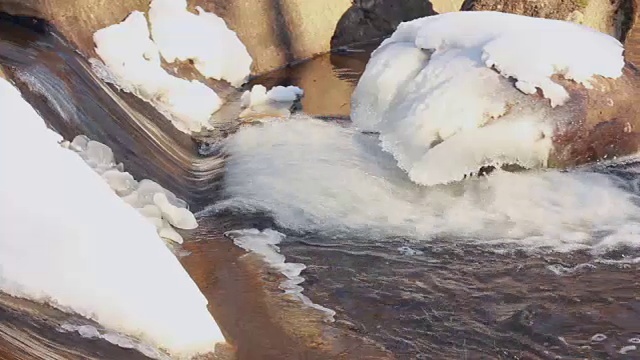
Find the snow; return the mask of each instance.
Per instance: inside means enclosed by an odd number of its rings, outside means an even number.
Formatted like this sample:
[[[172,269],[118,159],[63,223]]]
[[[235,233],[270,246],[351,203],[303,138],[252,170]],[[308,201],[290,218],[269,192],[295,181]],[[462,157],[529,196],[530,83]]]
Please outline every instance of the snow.
[[[260,116],[288,117],[291,113],[291,109],[295,102],[299,100],[304,95],[304,91],[300,88],[295,86],[276,86],[268,90],[262,85],[254,85],[251,89],[244,92],[241,98],[241,105],[244,110],[240,113],[240,118]]]
[[[640,248],[640,194],[637,180],[634,176],[624,181],[619,178],[581,170],[568,171],[540,170],[513,173],[499,170],[487,177],[472,178],[460,183],[427,187],[414,184],[398,166],[392,155],[382,150],[376,136],[361,133],[356,129],[302,116],[294,116],[290,119],[268,121],[256,126],[242,128],[227,140],[224,152],[228,154],[223,191],[225,200],[211,207],[209,211],[255,212],[272,216],[280,227],[297,233],[316,234],[337,241],[384,241],[388,239],[406,239],[412,245],[437,239],[449,239],[453,241],[515,246],[536,251],[541,248],[562,251],[585,249],[596,256],[619,247]]]
[[[204,77],[225,80],[237,87],[243,84],[250,74],[252,59],[244,45],[233,31],[229,29],[223,19],[212,13],[205,12],[202,8],[196,7],[197,15],[187,11],[187,0],[151,0],[149,15],[152,36],[159,49],[162,56],[167,62],[172,63],[178,60],[193,60],[195,67]]]
[[[556,73],[590,88],[594,76],[616,78],[621,76],[624,63],[622,55],[623,47],[616,39],[583,26],[567,22],[492,12],[457,12],[423,18],[401,24],[393,35],[382,43],[372,56],[352,98],[352,120],[362,130],[379,132],[383,148],[391,153],[413,181],[423,185],[433,185],[457,181],[487,165],[517,164],[527,168],[544,167],[552,150],[551,138],[556,124],[567,121],[567,116],[551,110],[565,103],[569,96],[565,88],[550,79]],[[528,95],[539,90],[549,103]]]
[[[82,137],[73,140],[73,146],[84,150],[80,154],[59,145],[60,136],[47,128],[40,117],[7,81],[0,79],[0,105],[5,118],[0,124],[0,162],[3,172],[0,182],[0,289],[11,295],[49,304],[63,310],[77,313],[95,321],[111,331],[127,334],[164,349],[179,358],[212,351],[216,343],[225,341],[219,328],[207,309],[206,299],[175,257],[159,237],[154,226],[137,211],[116,195],[97,169],[107,164],[114,166],[112,154],[107,148]],[[28,147],[24,141],[24,136],[28,136]],[[87,163],[96,164],[93,170]]]
[[[280,254],[280,250],[278,246],[285,237],[285,235],[269,228],[261,231],[256,229],[244,229],[226,232],[225,235],[233,240],[235,245],[260,256],[267,264],[281,273],[287,278],[279,287],[287,294],[290,294],[296,297],[306,305],[324,313],[327,321],[333,321],[336,313],[332,310],[321,306],[312,302],[309,298],[302,294],[304,289],[299,285],[306,280],[299,275],[307,267],[303,264],[299,263],[287,263],[284,255]]]
[[[182,131],[189,133],[213,128],[209,122],[213,113],[221,107],[222,101],[214,91],[202,83],[194,80],[190,81],[170,75],[162,67],[158,47],[151,41],[146,18],[142,12],[134,11],[123,22],[98,30],[93,36],[97,53],[104,63],[106,69],[102,68],[97,61],[93,62],[95,71],[106,81],[112,81],[124,91],[132,92],[137,96],[149,102],[159,111],[172,121],[175,126]]]

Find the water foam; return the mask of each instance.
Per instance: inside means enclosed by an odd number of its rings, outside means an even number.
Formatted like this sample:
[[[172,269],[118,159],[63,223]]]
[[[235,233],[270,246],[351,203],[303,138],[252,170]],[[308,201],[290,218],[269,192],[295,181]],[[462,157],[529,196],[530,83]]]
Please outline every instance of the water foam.
[[[330,236],[371,237],[399,236],[427,241],[445,236],[497,244],[511,243],[530,248],[549,247],[558,250],[589,249],[598,253],[621,245],[640,246],[640,208],[636,205],[639,196],[623,189],[615,178],[587,171],[562,172],[553,170],[540,170],[518,173],[498,171],[488,177],[470,179],[456,184],[425,187],[416,185],[397,166],[392,156],[381,150],[377,137],[359,133],[353,129],[304,117],[295,117],[288,121],[275,121],[243,129],[229,139],[226,148],[229,155],[224,192],[228,199],[214,206],[212,210],[235,208],[241,211],[269,211],[280,225],[294,231],[316,231]]]

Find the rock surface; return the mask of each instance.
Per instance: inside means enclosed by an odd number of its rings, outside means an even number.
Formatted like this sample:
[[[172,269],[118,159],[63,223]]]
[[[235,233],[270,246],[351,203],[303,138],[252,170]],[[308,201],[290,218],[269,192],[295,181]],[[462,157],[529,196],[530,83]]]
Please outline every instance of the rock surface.
[[[608,79],[600,77],[595,80],[593,89],[587,89],[577,83],[557,77],[553,79],[569,91],[571,98],[564,106],[558,107],[556,111],[565,111],[572,120],[568,122],[569,126],[555,128],[553,139],[554,149],[549,160],[549,165],[562,168],[580,165],[600,160],[610,160],[616,157],[634,154],[640,151],[640,107],[636,99],[640,98],[640,72],[633,64],[627,63],[623,71],[623,76],[617,79]]]
[[[304,59],[329,50],[331,37],[338,21],[351,4],[350,0],[318,1],[288,0],[189,0],[189,9],[195,12],[195,7],[199,6],[222,17],[230,28],[236,32],[241,40],[247,47],[254,60],[252,73],[257,74],[277,68],[294,61]],[[0,0],[0,11],[13,15],[34,17],[46,20],[53,25],[76,47],[86,56],[95,56],[92,34],[97,30],[121,21],[134,10],[148,12],[149,0],[123,0],[116,3],[105,0],[88,0],[84,1],[62,0]],[[181,68],[182,73],[188,71]]]
[[[623,39],[628,29],[628,21],[633,12],[632,0],[505,0],[465,0],[461,7],[462,11],[498,11],[536,17],[571,21],[585,25],[614,36],[619,39]]]
[[[331,41],[331,48],[369,41],[373,39],[379,39],[391,34],[401,22],[436,14],[431,1],[416,0],[405,1],[385,0],[354,0],[352,5],[339,21]]]

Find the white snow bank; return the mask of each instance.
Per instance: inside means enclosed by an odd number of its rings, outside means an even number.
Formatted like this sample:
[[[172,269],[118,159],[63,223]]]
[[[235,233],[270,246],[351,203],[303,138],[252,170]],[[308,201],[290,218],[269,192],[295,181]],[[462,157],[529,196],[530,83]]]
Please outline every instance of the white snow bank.
[[[99,75],[106,81],[114,81],[116,85],[125,91],[131,92],[150,103],[171,120],[178,129],[188,133],[213,128],[209,122],[211,115],[219,109],[222,102],[214,90],[195,80],[189,81],[170,75],[162,68],[158,49],[149,37],[149,31],[147,21],[143,13],[134,10],[123,22],[98,30],[93,36],[97,53],[105,64],[107,69],[100,69],[98,64],[94,60],[94,67]]]
[[[107,146],[99,142],[91,140],[83,135],[79,135],[70,143],[62,145],[78,153],[83,160],[107,182],[114,192],[130,205],[135,208],[148,220],[154,225],[161,238],[181,244],[183,240],[182,236],[173,229],[173,227],[188,230],[195,229],[198,225],[194,215],[187,208],[187,203],[177,197],[168,190],[149,179],[144,179],[139,182],[134,179],[132,175],[124,171],[124,167],[121,163],[116,165],[112,150]]]
[[[626,191],[619,186],[638,189],[638,180],[620,184],[618,178],[587,172],[563,172],[551,170],[513,173],[498,170],[492,175],[454,184],[429,187],[420,186],[410,181],[397,166],[394,158],[382,150],[376,137],[327,122],[294,116],[291,120],[267,122],[259,126],[245,127],[229,138],[226,150],[228,154],[224,184],[224,194],[228,199],[209,210],[233,209],[242,212],[253,211],[271,214],[282,228],[308,233],[316,231],[326,236],[347,240],[362,239],[381,241],[386,238],[405,238],[422,242],[437,238],[486,243],[511,243],[527,248],[547,247],[562,251],[580,248],[589,250],[596,254],[622,246],[640,248],[640,193]]]
[[[300,263],[287,263],[284,255],[280,254],[280,250],[278,246],[285,237],[285,235],[269,228],[262,231],[255,229],[245,229],[241,230],[230,231],[224,234],[234,241],[235,245],[262,257],[265,262],[275,269],[283,274],[287,279],[279,286],[285,293],[293,295],[299,299],[307,306],[311,307],[324,313],[327,321],[334,321],[335,311],[321,306],[312,302],[309,298],[302,294],[304,289],[300,284],[306,280],[299,275],[307,267]]]
[[[0,108],[4,112],[0,124],[0,162],[3,174],[0,178],[0,289],[11,295],[26,298],[80,314],[96,321],[108,329],[133,336],[167,350],[179,358],[214,350],[215,343],[225,341],[219,328],[207,309],[207,301],[178,261],[157,235],[153,226],[133,208],[117,196],[107,182],[77,154],[59,145],[60,136],[47,129],[43,121],[14,87],[4,80],[0,80]],[[106,146],[81,139],[77,143],[97,166],[114,164],[112,155]],[[24,135],[29,137],[28,147],[24,142]]]
[[[193,60],[195,66],[204,77],[225,80],[237,87],[243,84],[250,74],[252,59],[244,45],[233,31],[229,29],[223,19],[212,13],[205,12],[202,8],[196,7],[197,15],[187,11],[187,0],[152,0],[150,5],[149,16],[152,37],[158,47],[163,58],[170,63],[180,60]]]
[[[240,118],[244,118],[254,116],[273,116],[286,117],[292,114],[290,110],[294,103],[300,99],[304,95],[304,91],[300,88],[295,86],[275,86],[268,91],[263,85],[254,85],[251,89],[244,92],[241,98],[241,106],[245,109],[240,113]]]
[[[533,94],[538,87],[553,107],[564,104],[568,97],[567,90],[550,79],[552,75],[559,74],[588,86],[591,79],[597,75],[614,78],[621,76],[623,67],[622,46],[616,39],[583,26],[567,22],[491,12],[457,12],[428,17],[401,24],[395,33],[374,52],[354,93],[352,101],[352,119],[359,129],[380,132],[383,147],[391,153],[414,182],[427,185],[456,181],[484,166],[513,163],[528,167],[545,166],[551,149],[550,135],[556,122],[567,120],[562,116],[551,116],[549,106],[526,94]]]

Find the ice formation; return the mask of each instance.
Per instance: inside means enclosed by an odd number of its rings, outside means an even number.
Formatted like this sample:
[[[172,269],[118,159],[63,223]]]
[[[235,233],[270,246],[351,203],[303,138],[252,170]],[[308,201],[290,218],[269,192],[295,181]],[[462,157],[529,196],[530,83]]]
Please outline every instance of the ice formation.
[[[116,165],[115,159],[112,150],[107,146],[99,142],[91,140],[83,135],[78,135],[72,142],[63,146],[78,153],[83,160],[106,181],[113,191],[127,203],[138,210],[141,214],[155,226],[158,233],[162,239],[182,244],[183,240],[182,236],[173,229],[176,228],[188,230],[195,229],[198,225],[194,215],[187,208],[187,203],[177,197],[171,192],[149,179],[144,179],[139,182],[134,179],[132,175],[124,171],[124,167],[121,163]]]
[[[484,166],[499,166],[505,164],[517,164],[529,168],[545,166],[552,147],[551,139],[555,123],[564,119],[550,115],[551,108],[563,105],[569,96],[565,88],[551,79],[555,73],[590,88],[590,80],[596,75],[612,78],[621,76],[624,64],[622,44],[612,37],[573,23],[494,12],[457,12],[423,18],[401,24],[393,35],[374,52],[354,93],[352,101],[352,119],[360,129],[379,132],[383,147],[393,155],[412,180],[425,186],[456,181]],[[534,94],[539,88],[552,107],[526,94]]]
[[[44,122],[10,83],[0,79],[0,106],[5,117],[0,123],[0,162],[3,174],[0,178],[0,290],[11,295],[49,304],[66,311],[71,311],[96,321],[109,330],[127,334],[164,349],[176,357],[181,358],[213,350],[216,343],[225,341],[223,335],[207,309],[207,300],[175,257],[158,236],[152,224],[137,211],[116,195],[110,185],[117,184],[115,188],[126,193],[131,183],[131,177],[108,172],[115,168],[112,153],[106,146],[78,137],[73,145],[82,149],[79,154],[64,147],[71,147],[72,143],[59,144],[61,137],[47,128]],[[28,147],[20,134],[29,136]],[[110,174],[106,182],[99,172]]]
[[[447,185],[424,187],[410,181],[391,155],[381,149],[377,137],[360,133],[356,129],[298,116],[288,120],[269,121],[260,126],[245,127],[229,138],[225,150],[228,155],[224,184],[224,194],[228,199],[212,207],[211,211],[230,208],[239,211],[271,214],[281,227],[298,232],[317,232],[325,236],[382,240],[388,237],[425,241],[449,236],[455,240],[520,246],[526,249],[550,248],[560,251],[583,249],[599,254],[621,246],[640,248],[640,193],[626,190],[622,187],[638,189],[638,180],[620,183],[618,178],[585,171],[564,172],[547,170],[513,173],[498,170],[490,176]]]
[[[286,117],[290,115],[293,104],[303,96],[304,92],[301,88],[294,86],[276,86],[268,90],[262,85],[254,85],[250,91],[248,90],[244,92],[241,99],[243,110],[240,115],[240,118],[245,118],[259,116],[267,116]]]
[[[241,86],[250,74],[252,59],[244,45],[233,31],[229,29],[223,19],[212,13],[205,12],[202,8],[196,7],[198,15],[187,11],[187,0],[151,0],[149,15],[152,36],[159,49],[162,56],[167,62],[172,63],[177,60],[192,60],[195,66],[203,76],[216,79],[226,80],[234,86]]]
[[[200,82],[194,80],[190,81],[179,78],[169,74],[162,68],[158,48],[150,38],[147,20],[142,12],[134,11],[123,22],[98,30],[93,36],[97,53],[107,67],[102,70],[94,60],[94,69],[107,81],[112,81],[123,90],[128,91],[149,102],[172,121],[177,128],[187,133],[200,131],[212,127],[209,121],[213,113],[219,109],[222,103],[215,91]]]
[[[228,231],[225,235],[233,240],[235,245],[239,246],[247,251],[255,253],[262,257],[265,262],[275,269],[282,273],[288,279],[281,283],[280,287],[286,294],[290,294],[295,296],[308,306],[318,310],[325,314],[327,321],[333,321],[336,313],[332,310],[314,303],[302,293],[304,289],[299,285],[306,280],[300,276],[301,272],[307,267],[303,264],[299,263],[287,263],[284,255],[280,254],[280,250],[278,246],[285,237],[285,235],[271,229],[266,229],[262,231],[255,229],[246,229],[242,230]]]

